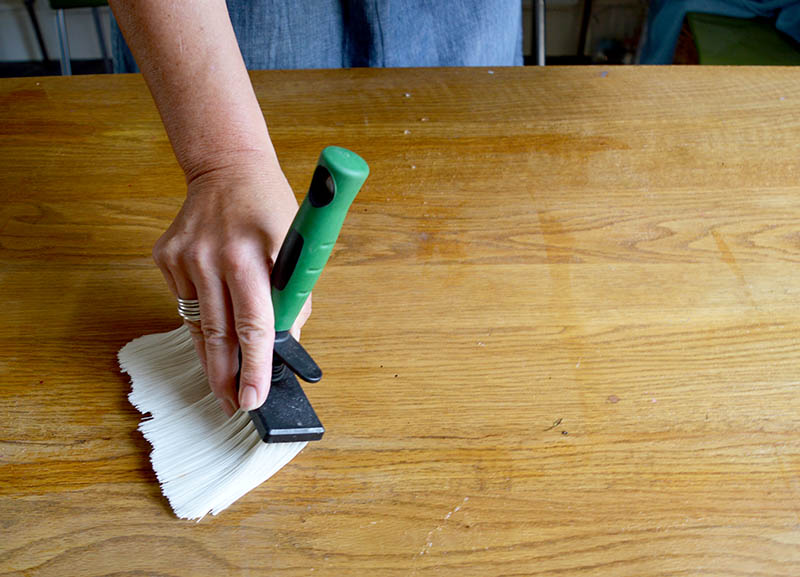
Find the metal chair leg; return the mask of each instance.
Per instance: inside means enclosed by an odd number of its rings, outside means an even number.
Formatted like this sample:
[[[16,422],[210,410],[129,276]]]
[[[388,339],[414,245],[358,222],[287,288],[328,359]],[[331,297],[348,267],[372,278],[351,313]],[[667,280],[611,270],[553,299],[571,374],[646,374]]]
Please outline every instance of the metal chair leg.
[[[545,0],[534,0],[535,41],[536,45],[535,53],[537,66],[545,66]]]
[[[61,71],[62,75],[72,75],[68,40],[64,12],[63,8],[57,11],[57,23],[59,39],[61,59]]]
[[[103,30],[100,19],[99,10],[96,6],[91,8],[97,34],[106,74],[107,73],[112,73],[111,65],[107,49]]]
[[[579,36],[578,49],[578,57],[582,59],[585,54],[588,31],[592,10],[592,0],[584,0],[581,24]]]
[[[39,24],[34,5],[35,0],[25,0],[24,3],[27,11],[37,39],[37,41],[41,51],[43,60],[45,63],[49,61],[49,57]]]

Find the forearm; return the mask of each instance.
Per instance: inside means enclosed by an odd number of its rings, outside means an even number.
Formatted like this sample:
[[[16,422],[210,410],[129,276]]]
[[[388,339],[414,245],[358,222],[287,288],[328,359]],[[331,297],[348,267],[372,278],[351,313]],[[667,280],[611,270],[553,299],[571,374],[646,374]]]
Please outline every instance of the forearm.
[[[236,41],[224,0],[193,0],[189,2],[177,0],[112,0],[110,4],[154,98],[179,163],[190,181],[200,174],[250,159],[263,164],[265,170],[279,170],[265,122],[254,93]]]

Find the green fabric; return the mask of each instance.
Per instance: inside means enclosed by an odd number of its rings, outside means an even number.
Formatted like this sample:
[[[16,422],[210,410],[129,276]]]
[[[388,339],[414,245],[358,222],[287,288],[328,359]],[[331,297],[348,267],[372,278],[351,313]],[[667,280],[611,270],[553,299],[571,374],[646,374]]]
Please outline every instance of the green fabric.
[[[705,65],[800,65],[800,51],[795,43],[775,29],[770,21],[759,19],[742,19],[702,13],[690,13],[686,16],[698,51],[699,63]]]

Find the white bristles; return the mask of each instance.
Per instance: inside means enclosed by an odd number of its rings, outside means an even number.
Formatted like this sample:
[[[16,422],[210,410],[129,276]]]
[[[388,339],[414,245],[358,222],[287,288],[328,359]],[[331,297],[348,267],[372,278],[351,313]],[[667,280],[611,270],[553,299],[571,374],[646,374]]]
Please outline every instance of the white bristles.
[[[131,376],[132,389],[128,399],[142,413],[152,415],[143,419],[138,428],[153,447],[150,458],[163,492],[178,517],[198,520],[210,513],[216,515],[277,472],[305,447],[306,442],[264,444],[246,413],[239,411],[230,418],[226,417],[210,390],[187,327],[183,326],[171,332],[143,336],[128,343],[118,353],[120,368]]]

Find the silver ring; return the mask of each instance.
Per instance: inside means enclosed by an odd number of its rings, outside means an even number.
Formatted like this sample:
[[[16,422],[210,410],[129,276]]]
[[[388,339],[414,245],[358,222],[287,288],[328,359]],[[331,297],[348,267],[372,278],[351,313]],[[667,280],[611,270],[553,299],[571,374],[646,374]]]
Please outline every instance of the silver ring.
[[[178,308],[177,308],[179,316],[188,321],[193,322],[201,322],[199,302],[197,299],[184,299],[178,298]]]

